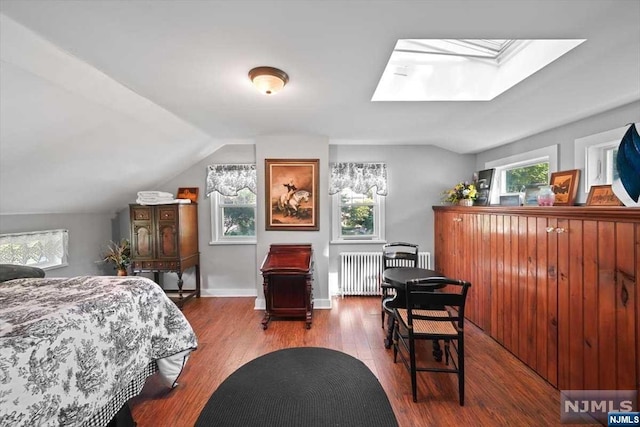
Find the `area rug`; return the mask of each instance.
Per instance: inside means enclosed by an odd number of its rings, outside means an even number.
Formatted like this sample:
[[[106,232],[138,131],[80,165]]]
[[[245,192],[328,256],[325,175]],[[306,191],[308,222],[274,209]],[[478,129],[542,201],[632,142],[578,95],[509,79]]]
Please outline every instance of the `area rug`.
[[[293,427],[364,426],[394,427],[398,425],[388,398],[378,380],[365,364],[350,355],[330,349],[314,347],[301,347],[280,350],[264,355],[245,364],[228,377],[213,394],[203,409],[196,423],[196,427],[214,426],[235,427]]]

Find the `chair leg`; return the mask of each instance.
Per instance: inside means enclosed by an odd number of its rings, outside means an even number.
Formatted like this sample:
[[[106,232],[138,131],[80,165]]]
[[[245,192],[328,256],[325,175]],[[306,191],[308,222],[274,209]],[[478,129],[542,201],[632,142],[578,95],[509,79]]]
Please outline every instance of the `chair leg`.
[[[444,350],[445,358],[445,364],[448,365],[449,365],[450,346],[450,340],[446,339],[448,340],[444,340],[445,352]]]
[[[458,370],[459,392],[460,406],[464,406],[464,400],[465,380],[464,357],[464,345],[462,337],[458,340]]]
[[[417,372],[416,365],[415,346],[413,338],[409,336],[409,342],[410,364],[411,382],[413,402],[417,402]]]
[[[385,317],[385,311],[383,308],[381,311],[381,319],[382,327],[384,330],[385,321],[384,323]]]
[[[393,341],[393,351],[394,355],[393,360],[395,364],[397,360],[399,335],[399,327],[394,328]]]

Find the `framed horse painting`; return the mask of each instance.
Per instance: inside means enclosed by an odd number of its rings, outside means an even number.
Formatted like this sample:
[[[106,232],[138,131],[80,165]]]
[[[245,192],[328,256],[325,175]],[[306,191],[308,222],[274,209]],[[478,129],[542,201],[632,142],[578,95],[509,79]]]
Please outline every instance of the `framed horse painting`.
[[[266,209],[266,230],[307,231],[319,231],[318,217],[319,203],[319,159],[265,159],[265,165],[266,187],[265,191]]]

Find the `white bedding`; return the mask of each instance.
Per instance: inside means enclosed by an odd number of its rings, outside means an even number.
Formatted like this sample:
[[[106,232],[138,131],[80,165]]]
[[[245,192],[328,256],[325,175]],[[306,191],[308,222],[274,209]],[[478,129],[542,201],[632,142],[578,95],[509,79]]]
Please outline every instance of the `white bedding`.
[[[138,277],[85,277],[70,278],[17,279],[0,284],[0,426],[47,426],[60,425],[81,426],[101,412],[113,398],[129,387],[133,378],[144,378],[142,374],[155,360],[165,383],[170,387],[174,387],[190,353],[197,348],[197,339],[190,325],[182,313],[158,285],[149,279]]]

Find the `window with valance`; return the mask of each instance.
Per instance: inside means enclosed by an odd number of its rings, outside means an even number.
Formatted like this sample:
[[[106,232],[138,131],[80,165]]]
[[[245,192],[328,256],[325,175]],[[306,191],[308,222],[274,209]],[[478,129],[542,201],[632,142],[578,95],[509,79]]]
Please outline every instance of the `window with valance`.
[[[257,182],[256,164],[215,164],[208,166],[206,185],[206,195],[209,196],[212,192],[216,191],[221,194],[227,196],[237,196],[239,191],[245,188],[254,194],[257,194],[256,186]]]
[[[387,180],[386,165],[382,163],[335,163],[330,165],[331,171],[329,187],[329,193],[333,196],[332,239],[335,242],[350,243],[380,241],[384,241],[384,198],[387,194]]]
[[[351,162],[347,163],[335,163],[331,165],[331,173],[329,191],[330,195],[336,194],[347,188],[352,190],[357,193],[365,194],[374,187],[376,187],[376,194],[383,196],[387,196],[387,179],[386,164],[382,163],[360,163]]]
[[[216,164],[207,166],[206,193],[211,199],[212,242],[237,243],[255,242],[256,228],[255,222],[256,214],[257,175],[255,164]]]

